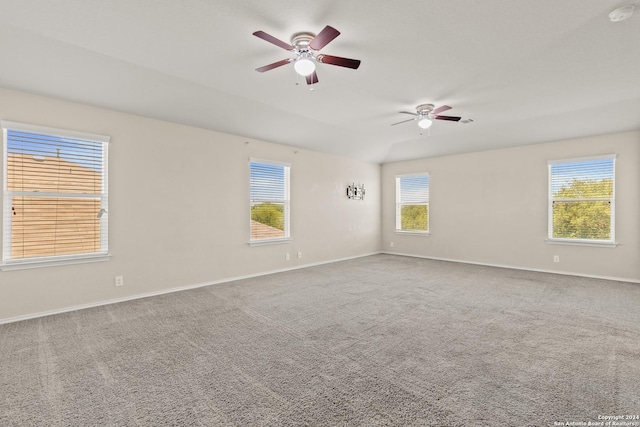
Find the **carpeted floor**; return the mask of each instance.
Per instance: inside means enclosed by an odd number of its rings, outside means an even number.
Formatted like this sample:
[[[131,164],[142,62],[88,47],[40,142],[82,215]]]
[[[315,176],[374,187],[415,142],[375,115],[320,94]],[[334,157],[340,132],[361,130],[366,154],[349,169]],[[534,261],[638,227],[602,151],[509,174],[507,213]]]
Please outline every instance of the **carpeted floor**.
[[[640,285],[385,255],[369,257],[10,324],[0,325],[0,426],[81,426],[104,425],[133,426],[187,425],[202,426],[304,425],[315,426],[553,426],[557,423],[598,421],[598,417],[640,414]]]

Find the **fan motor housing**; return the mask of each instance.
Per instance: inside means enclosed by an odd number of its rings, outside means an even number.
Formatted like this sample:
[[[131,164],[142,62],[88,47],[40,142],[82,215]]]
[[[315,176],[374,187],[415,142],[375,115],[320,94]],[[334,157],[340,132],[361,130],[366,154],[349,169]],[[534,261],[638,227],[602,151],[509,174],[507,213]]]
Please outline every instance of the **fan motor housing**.
[[[434,110],[434,105],[432,104],[423,104],[416,107],[417,113],[420,115],[427,115]]]
[[[310,49],[309,45],[316,36],[315,34],[308,32],[300,32],[294,34],[291,38],[291,44],[298,50],[308,50]]]

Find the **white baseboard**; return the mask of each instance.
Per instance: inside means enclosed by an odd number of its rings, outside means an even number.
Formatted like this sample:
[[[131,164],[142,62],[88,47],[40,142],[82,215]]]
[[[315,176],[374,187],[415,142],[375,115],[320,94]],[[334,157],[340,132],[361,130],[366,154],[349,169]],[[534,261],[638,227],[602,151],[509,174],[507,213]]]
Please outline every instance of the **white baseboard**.
[[[356,256],[319,262],[300,265],[292,267],[274,270],[247,275],[226,278],[218,280],[196,284],[188,285],[124,297],[91,303],[67,307],[41,312],[1,319],[0,320],[0,325],[47,316],[96,307],[128,301],[171,293],[208,286],[215,285],[273,274],[301,269],[315,266],[345,261],[369,256],[378,254],[381,252],[376,252]]]
[[[384,251],[381,251],[382,254],[394,255],[418,258],[435,260],[468,264],[492,267],[526,271],[564,275],[598,279],[624,282],[635,283],[640,283],[640,280],[608,276],[591,275],[579,273],[550,270],[538,269],[517,266],[496,264],[478,262],[444,258],[418,255]]]

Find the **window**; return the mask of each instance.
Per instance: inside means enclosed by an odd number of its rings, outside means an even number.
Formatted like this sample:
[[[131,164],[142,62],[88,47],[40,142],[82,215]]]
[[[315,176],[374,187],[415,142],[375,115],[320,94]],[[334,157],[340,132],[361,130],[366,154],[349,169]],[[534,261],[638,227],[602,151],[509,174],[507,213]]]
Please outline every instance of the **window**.
[[[288,241],[290,237],[289,223],[290,209],[290,165],[281,163],[251,159],[250,164],[250,243],[266,243],[284,241]]]
[[[429,175],[425,173],[420,174],[406,175],[396,176],[396,231],[404,231],[425,233],[429,231]]]
[[[600,157],[549,162],[549,220],[548,237],[550,241],[556,241],[592,243],[614,243],[615,239],[614,213],[615,213],[614,195],[615,155]]]
[[[107,148],[109,137],[2,121],[3,137],[3,231],[2,270],[61,264],[72,262],[106,260],[108,256],[107,227]]]

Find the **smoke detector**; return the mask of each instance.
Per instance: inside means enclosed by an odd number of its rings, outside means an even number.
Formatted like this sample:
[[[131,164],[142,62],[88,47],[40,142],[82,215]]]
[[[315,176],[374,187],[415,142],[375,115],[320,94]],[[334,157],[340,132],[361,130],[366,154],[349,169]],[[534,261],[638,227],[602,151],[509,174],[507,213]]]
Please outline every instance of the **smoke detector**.
[[[609,16],[610,22],[619,22],[627,19],[632,16],[635,9],[635,5],[628,5],[616,9],[610,12]]]

